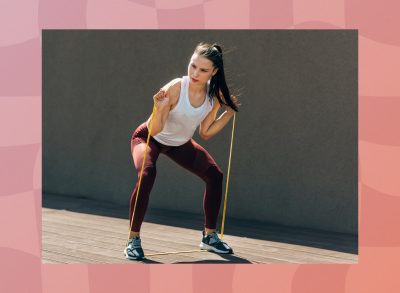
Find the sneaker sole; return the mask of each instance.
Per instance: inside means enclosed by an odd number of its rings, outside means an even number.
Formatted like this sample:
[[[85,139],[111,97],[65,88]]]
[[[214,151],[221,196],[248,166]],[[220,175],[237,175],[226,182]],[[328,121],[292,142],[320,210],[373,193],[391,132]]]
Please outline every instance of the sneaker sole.
[[[144,257],[142,258],[129,256],[127,253],[127,248],[124,249],[124,254],[126,258],[126,259],[133,260],[142,260],[146,258]]]
[[[208,251],[212,251],[217,253],[226,254],[233,254],[233,250],[225,251],[219,250],[212,246],[206,244],[202,242],[200,244],[200,249],[206,250]]]

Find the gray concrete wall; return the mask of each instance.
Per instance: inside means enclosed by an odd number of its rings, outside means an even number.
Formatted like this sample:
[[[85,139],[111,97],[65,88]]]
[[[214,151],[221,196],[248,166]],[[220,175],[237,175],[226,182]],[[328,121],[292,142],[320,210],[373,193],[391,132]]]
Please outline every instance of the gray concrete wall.
[[[218,42],[230,51],[225,54],[226,74],[233,89],[240,93],[242,106],[237,117],[229,193],[227,218],[249,219],[280,224],[356,234],[358,229],[357,172],[357,31],[346,30],[288,31],[284,30],[258,31],[237,30],[223,31],[182,30],[178,31],[152,30],[91,31],[87,30],[63,31],[46,29],[43,33],[43,192],[79,196],[116,202],[128,204],[136,178],[130,152],[130,137],[133,130],[148,117],[152,109],[152,95],[163,85],[173,78],[186,75],[187,64],[195,46],[199,41]],[[161,155],[158,162],[158,174],[150,200],[150,207],[202,213],[203,182]],[[231,130],[231,124],[217,136],[205,143],[196,134],[195,139],[211,153],[226,174]]]

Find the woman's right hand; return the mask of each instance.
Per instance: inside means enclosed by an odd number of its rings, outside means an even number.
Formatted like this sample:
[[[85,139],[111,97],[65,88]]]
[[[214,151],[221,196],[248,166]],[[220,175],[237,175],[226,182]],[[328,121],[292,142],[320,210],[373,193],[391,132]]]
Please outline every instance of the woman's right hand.
[[[169,98],[165,90],[161,89],[160,90],[160,91],[154,95],[153,99],[156,107],[157,109],[161,109],[169,105]]]

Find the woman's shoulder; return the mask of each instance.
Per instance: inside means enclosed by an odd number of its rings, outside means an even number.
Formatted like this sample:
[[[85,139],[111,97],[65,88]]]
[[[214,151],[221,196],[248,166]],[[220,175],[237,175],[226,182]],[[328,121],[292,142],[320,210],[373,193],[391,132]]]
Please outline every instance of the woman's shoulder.
[[[171,96],[179,96],[181,86],[182,78],[175,78],[162,87],[166,92],[168,94]]]
[[[178,100],[180,93],[182,78],[175,78],[162,87],[163,91],[164,89],[166,93],[170,98],[170,101],[171,105],[175,105]]]
[[[178,92],[179,94],[181,87],[182,78],[176,77],[178,78],[175,78],[162,87],[162,89],[166,91],[166,92],[170,94],[174,94]]]
[[[182,78],[174,78],[174,79],[170,81],[161,88],[165,90],[167,91],[170,90],[173,90],[179,87],[180,87],[182,80]]]

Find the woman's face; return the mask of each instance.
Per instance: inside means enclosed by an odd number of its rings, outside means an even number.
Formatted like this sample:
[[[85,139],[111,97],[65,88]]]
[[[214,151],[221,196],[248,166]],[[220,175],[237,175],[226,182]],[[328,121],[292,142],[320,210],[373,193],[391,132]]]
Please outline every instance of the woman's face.
[[[202,56],[200,56],[196,53],[194,53],[191,58],[188,67],[188,75],[190,79],[190,82],[194,84],[206,84],[217,71],[217,69],[213,67],[213,62],[210,60]]]

